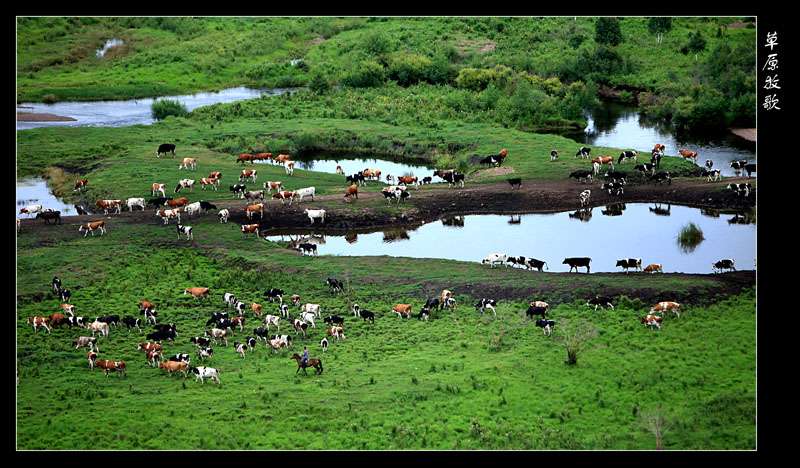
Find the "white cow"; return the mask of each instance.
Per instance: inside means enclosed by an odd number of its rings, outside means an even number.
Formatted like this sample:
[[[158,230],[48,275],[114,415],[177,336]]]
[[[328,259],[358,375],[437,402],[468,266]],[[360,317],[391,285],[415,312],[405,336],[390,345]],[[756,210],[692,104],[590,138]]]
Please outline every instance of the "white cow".
[[[321,318],[321,308],[319,304],[314,304],[306,303],[308,304],[304,304],[301,308],[301,311],[307,313],[311,313],[315,316],[319,318]]]
[[[303,197],[307,196],[311,196],[312,201],[314,201],[315,189],[315,187],[308,187],[310,188],[305,188],[294,191],[294,198],[300,197],[299,198],[298,203],[302,201]]]
[[[306,322],[310,322],[312,328],[315,328],[315,321],[314,323],[315,314],[311,312],[302,312],[298,315],[300,319]]]
[[[28,214],[30,218],[33,214],[35,214],[41,212],[43,207],[40,203],[39,205],[30,205],[25,207],[20,210],[19,214]]]
[[[204,378],[209,378],[215,381],[219,384],[221,384],[219,377],[220,372],[216,368],[206,367],[202,366],[194,367],[189,366],[187,371],[194,373],[196,377],[195,383],[199,378],[202,384],[204,382]]]
[[[200,212],[201,208],[201,205],[199,201],[195,202],[188,205],[184,208],[184,213],[190,216],[192,216],[196,213]]]
[[[87,330],[92,330],[92,336],[94,336],[95,332],[100,332],[102,335],[107,337],[109,332],[108,324],[104,322],[99,322],[96,317],[96,320],[88,325]]]
[[[579,198],[580,198],[581,207],[583,207],[587,205],[589,200],[591,191],[589,190],[585,190],[580,194]]]
[[[484,264],[489,263],[492,269],[496,263],[502,263],[506,265],[506,269],[509,266],[506,262],[507,258],[507,254],[491,254],[482,260],[481,263]]]
[[[276,315],[271,315],[267,314],[264,318],[263,323],[267,328],[267,332],[269,329],[270,325],[274,325],[280,332],[280,323],[281,317]]]
[[[140,207],[144,212],[145,208],[145,199],[143,198],[129,198],[125,200],[128,207],[130,211],[133,211],[134,207]]]
[[[183,226],[179,224],[177,226],[178,239],[180,239],[181,235],[182,234],[186,235],[186,240],[193,240],[193,228],[189,226]]]
[[[220,211],[219,211],[217,215],[221,223],[227,223],[230,214],[228,209],[224,209]]]
[[[324,210],[313,210],[305,209],[305,211],[307,215],[310,219],[311,220],[311,224],[313,224],[315,219],[320,219],[323,224],[325,220],[325,215],[326,211]]]

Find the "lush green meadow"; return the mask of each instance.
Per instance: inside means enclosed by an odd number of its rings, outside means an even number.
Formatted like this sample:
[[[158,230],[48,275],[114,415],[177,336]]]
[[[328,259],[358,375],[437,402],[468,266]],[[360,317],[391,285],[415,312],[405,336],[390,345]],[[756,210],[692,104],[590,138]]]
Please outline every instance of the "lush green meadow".
[[[382,258],[305,258],[266,242],[246,239],[211,216],[199,220],[195,247],[176,239],[173,226],[119,220],[106,236],[86,239],[65,231],[48,240],[19,237],[17,350],[20,375],[17,407],[18,449],[93,449],[95,434],[102,433],[110,449],[655,449],[653,435],[639,425],[640,415],[663,407],[665,418],[676,423],[663,440],[668,449],[753,449],[755,444],[755,291],[698,304],[684,304],[680,318],[666,316],[664,330],[648,330],[638,320],[651,306],[635,298],[637,288],[658,287],[680,291],[681,285],[669,275],[631,278],[631,298],[621,298],[615,310],[593,312],[581,295],[601,286],[610,276],[493,271],[463,262]],[[25,318],[59,311],[59,301],[48,292],[51,277],[57,274],[72,291],[78,316],[109,314],[138,316],[137,302],[144,299],[156,303],[160,322],[175,322],[180,335],[175,345],[165,342],[165,356],[188,351],[196,365],[197,356],[187,338],[202,335],[209,313],[225,310],[223,292],[276,309],[262,294],[274,286],[323,306],[323,315],[346,316],[345,343],[334,342],[323,355],[318,341],[324,336],[324,323],[295,339],[295,352],[308,345],[312,356],[323,359],[324,373],[295,376],[296,365],[287,352],[276,354],[260,345],[244,360],[233,352],[232,342],[250,336],[256,320],[249,312],[244,333],[237,332],[228,347],[217,345],[210,365],[220,369],[222,384],[196,382],[151,368],[137,347],[145,335],[112,328],[109,338],[100,338],[100,359],[124,360],[128,368],[127,379],[89,370],[84,351],[69,347],[69,341],[88,332],[68,329],[34,333]],[[491,281],[496,288],[564,282],[563,292],[500,302],[497,316],[477,314],[470,305],[477,298],[461,293],[472,283]],[[426,297],[437,294],[443,284],[454,292],[459,305],[455,312],[439,311],[430,322],[400,319],[389,310],[398,302],[411,302],[416,313]],[[561,322],[590,322],[598,331],[576,366],[567,365]],[[552,337],[545,336],[524,314],[527,301],[549,300],[557,327]],[[181,294],[184,287],[210,286],[212,301],[204,304]],[[323,280],[332,275],[348,282],[348,295],[333,296]],[[375,325],[352,317],[352,302],[376,313]],[[235,431],[241,423],[259,430]]]

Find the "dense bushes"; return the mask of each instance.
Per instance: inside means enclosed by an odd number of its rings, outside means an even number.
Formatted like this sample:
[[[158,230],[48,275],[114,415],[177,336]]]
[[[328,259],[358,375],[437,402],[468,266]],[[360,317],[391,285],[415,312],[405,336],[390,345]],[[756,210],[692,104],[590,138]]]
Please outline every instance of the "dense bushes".
[[[162,120],[168,116],[184,117],[184,116],[188,115],[188,111],[185,105],[180,103],[176,100],[160,99],[162,100],[155,100],[151,106],[151,115],[154,120]]]

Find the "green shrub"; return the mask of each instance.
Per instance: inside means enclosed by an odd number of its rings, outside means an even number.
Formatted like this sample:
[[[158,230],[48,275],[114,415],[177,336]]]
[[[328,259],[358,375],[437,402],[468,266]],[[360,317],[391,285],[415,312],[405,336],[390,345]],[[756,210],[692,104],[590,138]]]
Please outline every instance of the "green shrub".
[[[373,60],[366,60],[361,62],[342,77],[341,82],[343,85],[357,88],[368,87],[374,87],[382,85],[386,79],[386,73],[383,66]]]
[[[154,120],[162,120],[168,116],[185,117],[189,113],[185,105],[180,103],[176,100],[160,99],[162,100],[155,100],[151,106],[151,115]]]

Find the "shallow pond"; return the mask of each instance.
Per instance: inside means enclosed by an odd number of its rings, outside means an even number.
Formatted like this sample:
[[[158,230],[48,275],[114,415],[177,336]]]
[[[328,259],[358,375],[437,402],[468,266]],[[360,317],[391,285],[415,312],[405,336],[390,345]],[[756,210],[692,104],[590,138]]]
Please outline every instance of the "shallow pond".
[[[744,214],[713,212],[690,207],[662,204],[618,204],[581,212],[567,212],[552,214],[502,215],[471,215],[447,218],[411,229],[396,229],[374,232],[343,234],[329,234],[320,228],[271,234],[266,239],[275,242],[314,235],[319,255],[356,256],[387,256],[422,258],[438,258],[477,262],[493,252],[515,256],[520,255],[546,261],[551,272],[566,272],[569,268],[561,263],[565,257],[591,257],[591,272],[616,272],[622,269],[615,267],[616,260],[629,257],[642,258],[643,266],[652,263],[662,263],[665,272],[711,273],[711,264],[723,258],[733,258],[738,269],[753,269],[756,256],[756,225]],[[705,239],[692,249],[683,248],[677,241],[680,229],[691,222],[701,228]]]
[[[16,217],[20,219],[27,219],[29,216],[25,214],[20,215],[19,210],[25,206],[42,204],[43,209],[51,208],[50,209],[61,211],[62,215],[69,216],[80,214],[74,205],[65,203],[53,195],[48,187],[45,179],[41,178],[29,178],[16,181]]]

